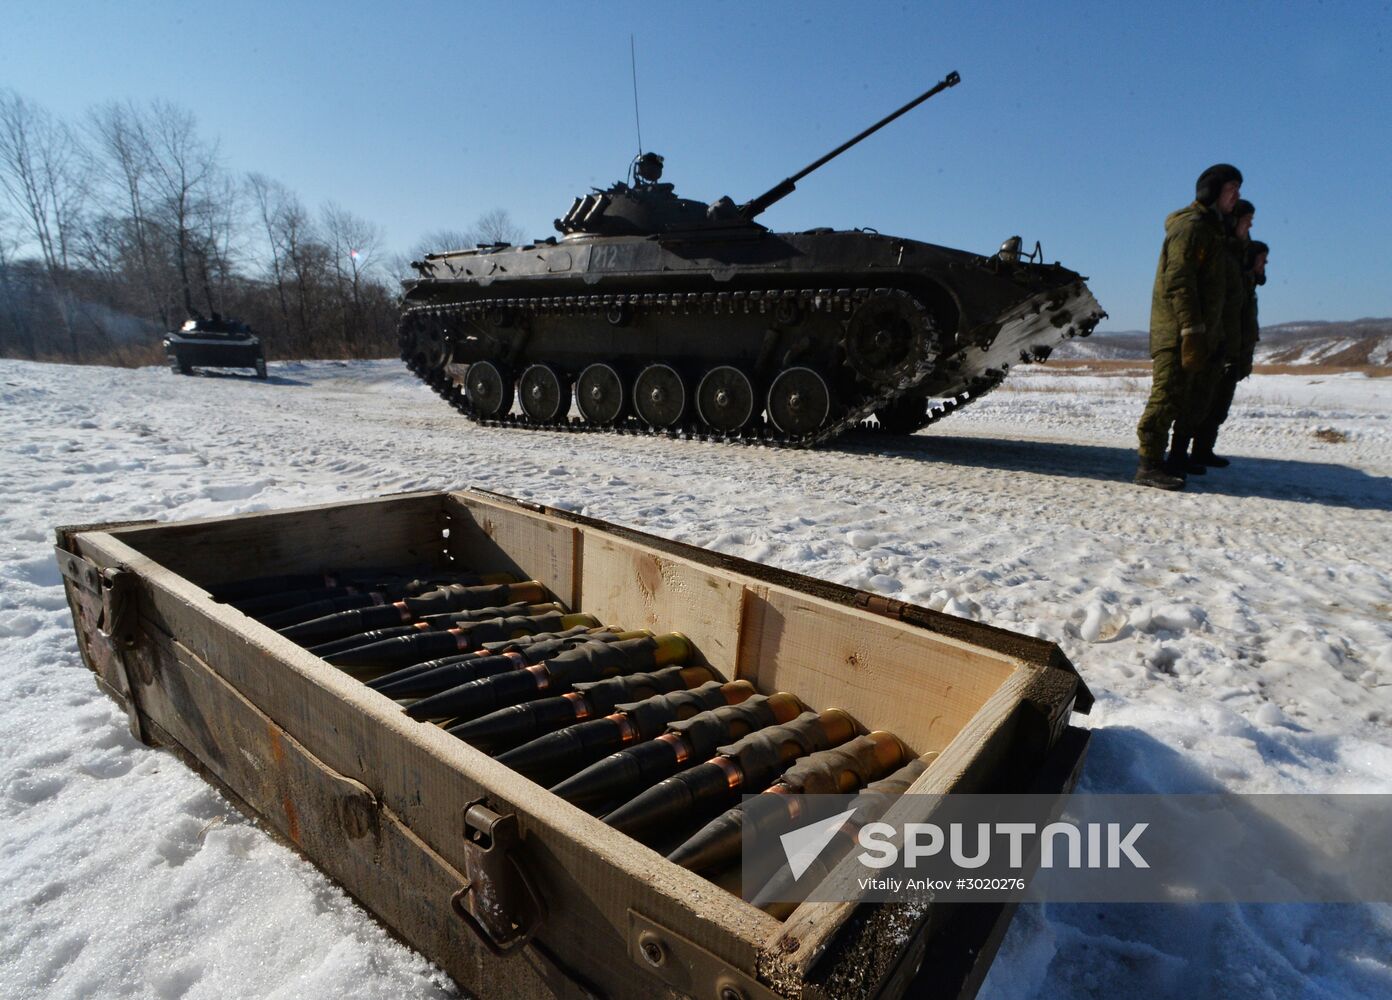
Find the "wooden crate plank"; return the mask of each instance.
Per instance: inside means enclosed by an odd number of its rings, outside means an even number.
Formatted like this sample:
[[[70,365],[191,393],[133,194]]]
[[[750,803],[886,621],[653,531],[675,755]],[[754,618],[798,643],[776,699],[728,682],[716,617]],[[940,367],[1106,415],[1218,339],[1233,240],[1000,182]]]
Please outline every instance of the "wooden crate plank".
[[[615,525],[569,511],[519,501],[486,490],[472,490],[466,495],[481,496],[503,508],[535,510],[562,522],[593,527],[614,537],[636,542],[656,552],[672,554],[758,582],[825,600],[839,606],[864,608],[872,613],[904,622],[975,648],[993,651],[1011,659],[1071,674],[1076,681],[1076,710],[1086,714],[1094,700],[1072,664],[1055,643],[1004,628],[951,615],[726,554],[706,550],[620,525]]]
[[[755,614],[758,628],[752,631],[741,670],[760,690],[790,690],[816,709],[843,708],[867,727],[894,732],[918,754],[943,750],[1017,667],[1017,661],[948,638],[777,587],[764,588]]]
[[[134,655],[143,660],[143,670],[161,681],[145,689],[145,709],[163,721],[161,728],[285,839],[299,849],[413,947],[433,957],[460,985],[472,992],[494,994],[500,987],[518,995],[543,995],[543,984],[526,963],[499,963],[496,969],[488,968],[466,929],[450,909],[450,895],[464,883],[462,874],[411,833],[365,786],[329,768],[179,643],[161,639],[140,645]]]
[[[117,529],[111,533],[158,563],[208,588],[222,583],[275,574],[386,566],[440,566],[445,563],[441,495],[434,493],[419,493],[354,502],[134,527]]]
[[[613,539],[599,532],[585,530],[582,607],[606,623],[618,624],[630,629],[645,628],[657,632],[682,631],[696,646],[706,663],[728,678],[735,676],[744,595],[741,581],[682,559],[653,553],[630,542]]]
[[[514,573],[520,579],[535,578],[569,609],[581,611],[579,587],[579,529],[544,516],[519,516],[518,512],[475,500],[464,495],[450,495],[443,500],[449,531],[448,548],[454,562],[484,573],[503,572]]]

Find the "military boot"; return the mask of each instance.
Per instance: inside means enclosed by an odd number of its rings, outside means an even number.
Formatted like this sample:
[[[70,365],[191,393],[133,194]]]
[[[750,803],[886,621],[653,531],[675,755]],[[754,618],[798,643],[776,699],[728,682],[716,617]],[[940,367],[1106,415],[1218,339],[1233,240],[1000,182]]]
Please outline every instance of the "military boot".
[[[1206,473],[1206,467],[1202,465],[1197,465],[1191,461],[1189,454],[1191,438],[1185,437],[1175,437],[1172,441],[1170,452],[1163,464],[1164,471],[1182,480],[1186,479],[1188,474],[1202,475]]]
[[[1200,463],[1207,467],[1214,468],[1227,468],[1230,464],[1229,460],[1215,454],[1213,449],[1216,442],[1217,433],[1200,433],[1194,440],[1193,449],[1189,459],[1193,463]]]
[[[1172,491],[1182,490],[1185,486],[1185,479],[1168,474],[1161,462],[1142,457],[1139,462],[1138,469],[1133,480],[1134,484]]]

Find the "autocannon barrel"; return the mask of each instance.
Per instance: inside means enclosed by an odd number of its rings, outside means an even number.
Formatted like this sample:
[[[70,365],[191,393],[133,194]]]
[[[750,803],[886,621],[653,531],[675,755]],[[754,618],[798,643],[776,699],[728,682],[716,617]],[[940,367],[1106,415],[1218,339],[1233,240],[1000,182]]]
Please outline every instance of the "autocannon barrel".
[[[740,212],[747,219],[753,219],[773,204],[794,191],[797,182],[878,130],[943,90],[954,86],[961,81],[957,71],[952,71],[936,85],[890,114],[759,196],[740,206]]]

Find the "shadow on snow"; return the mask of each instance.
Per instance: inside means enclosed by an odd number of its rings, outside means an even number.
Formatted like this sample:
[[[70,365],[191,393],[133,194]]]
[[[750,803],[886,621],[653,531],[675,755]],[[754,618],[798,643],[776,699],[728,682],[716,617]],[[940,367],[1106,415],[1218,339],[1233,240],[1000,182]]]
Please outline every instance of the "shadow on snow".
[[[1137,457],[1135,449],[1092,444],[1023,441],[942,435],[887,437],[850,434],[828,446],[842,450],[913,458],[972,467],[1129,483],[1136,470]],[[1210,469],[1205,476],[1190,476],[1185,492],[1312,503],[1366,510],[1392,510],[1392,478],[1372,475],[1346,465],[1228,454],[1233,464],[1227,469]]]
[[[262,382],[269,385],[307,386],[311,383],[307,381],[270,373],[266,379],[260,379],[250,370],[205,368],[199,367],[189,372],[186,377],[198,377],[216,379],[226,379],[238,381]]]

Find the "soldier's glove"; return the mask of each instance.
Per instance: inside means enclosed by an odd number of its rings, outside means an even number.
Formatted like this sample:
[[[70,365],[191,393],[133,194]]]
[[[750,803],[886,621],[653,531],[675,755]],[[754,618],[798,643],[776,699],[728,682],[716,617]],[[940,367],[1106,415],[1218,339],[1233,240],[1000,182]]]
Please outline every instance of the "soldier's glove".
[[[1204,326],[1201,324],[1196,326],[1183,328],[1180,333],[1181,345],[1181,367],[1184,372],[1192,374],[1202,371],[1208,358],[1208,353],[1203,342]]]

